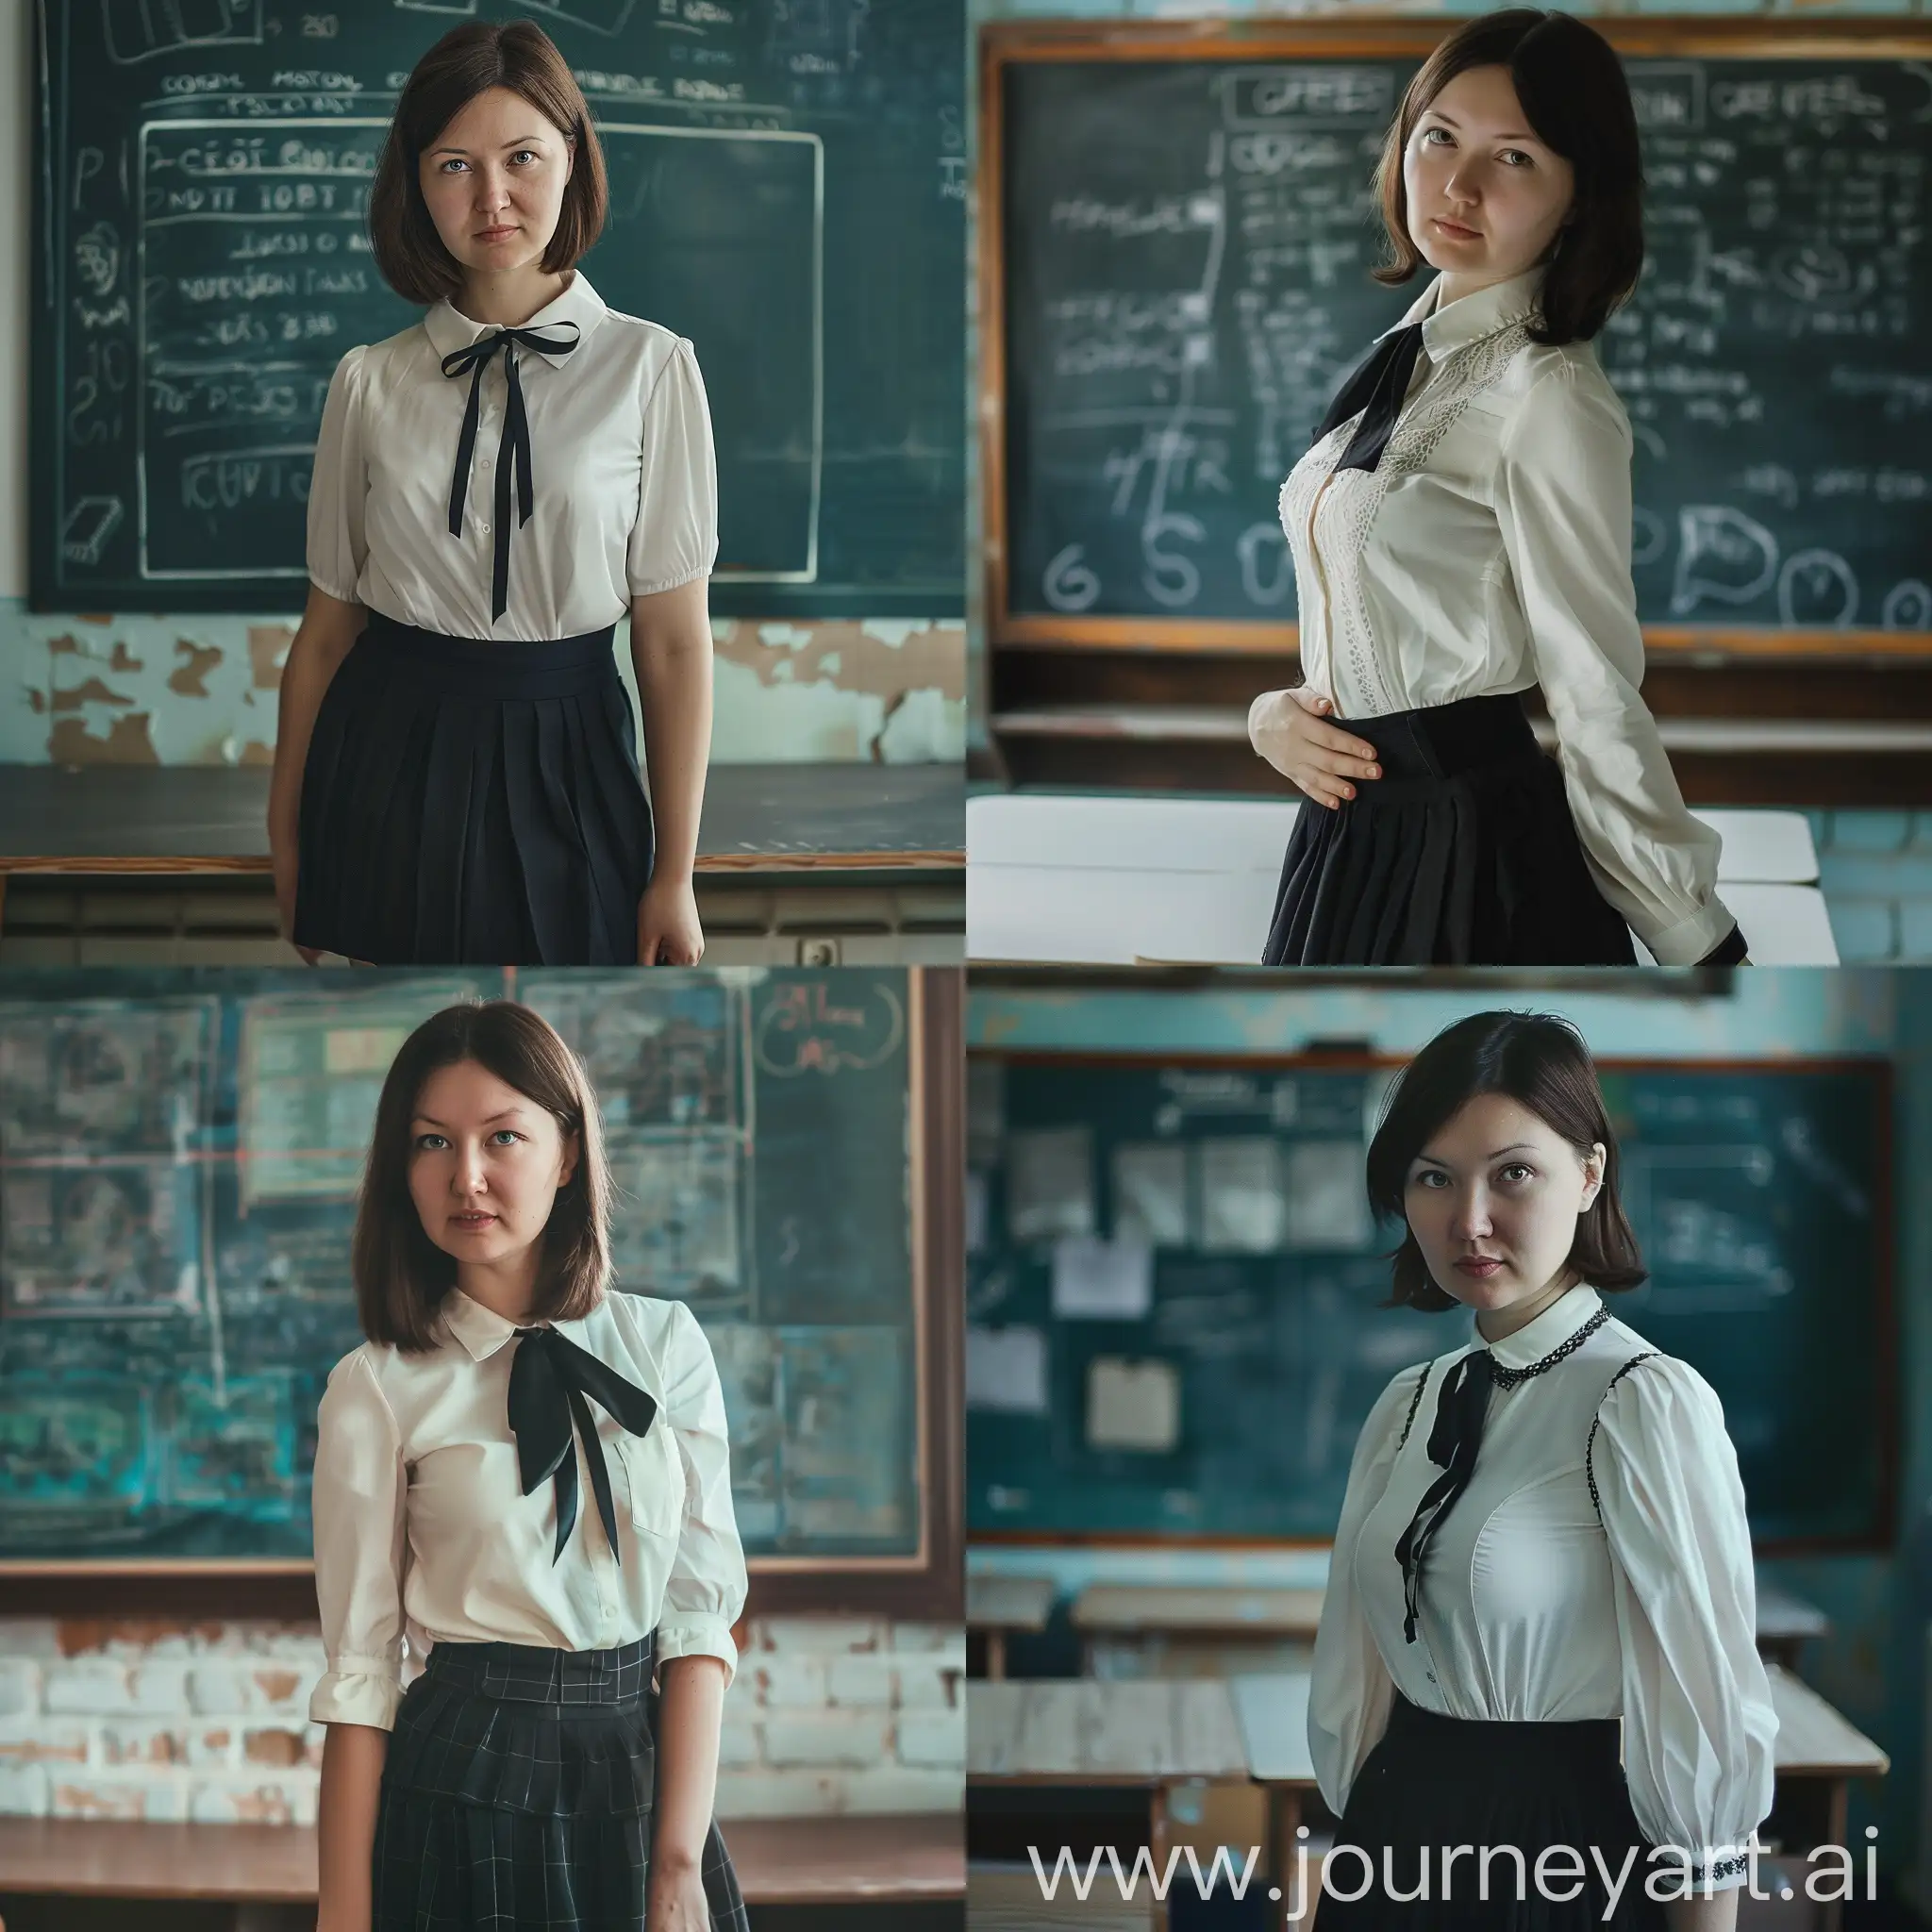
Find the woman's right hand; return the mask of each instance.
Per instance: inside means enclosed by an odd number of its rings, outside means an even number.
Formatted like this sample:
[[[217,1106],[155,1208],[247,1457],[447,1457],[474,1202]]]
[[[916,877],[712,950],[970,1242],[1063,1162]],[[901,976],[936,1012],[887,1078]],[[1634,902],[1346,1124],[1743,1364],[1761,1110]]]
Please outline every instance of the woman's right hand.
[[[1332,700],[1303,688],[1263,692],[1251,705],[1247,732],[1254,750],[1313,801],[1332,810],[1356,795],[1353,780],[1372,780],[1381,775],[1374,745],[1323,720],[1334,711]]]
[[[305,963],[312,967],[318,963],[319,952],[315,949],[295,945],[292,938],[295,919],[297,877],[297,855],[293,841],[274,841],[272,860],[280,927],[283,938],[293,947]]]

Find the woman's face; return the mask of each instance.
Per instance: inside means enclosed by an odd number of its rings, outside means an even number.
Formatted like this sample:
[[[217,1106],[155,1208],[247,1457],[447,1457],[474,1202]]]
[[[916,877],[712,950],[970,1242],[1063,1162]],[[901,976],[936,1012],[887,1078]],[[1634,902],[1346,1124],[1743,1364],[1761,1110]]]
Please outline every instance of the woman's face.
[[[1470,1100],[1427,1142],[1411,1165],[1405,1191],[1405,1213],[1433,1279],[1445,1291],[1476,1311],[1506,1309],[1542,1298],[1552,1300],[1572,1284],[1567,1262],[1580,1216],[1594,1201],[1602,1186],[1606,1150],[1601,1142],[1580,1153],[1534,1112],[1507,1096],[1485,1093]]]
[[[540,264],[556,230],[574,156],[564,134],[519,94],[497,86],[475,97],[419,156],[419,180],[425,201],[444,247],[464,271],[498,275]]]
[[[1486,65],[1466,70],[1448,82],[1420,118],[1404,151],[1403,169],[1410,239],[1432,267],[1480,287],[1522,274],[1540,261],[1554,242],[1574,200],[1574,172],[1571,162],[1536,139],[1521,108],[1507,67]]]
[[[551,1113],[473,1060],[440,1069],[422,1087],[411,1125],[410,1194],[428,1239],[463,1266],[483,1269],[502,1266],[525,1255],[542,1237],[558,1190],[569,1181],[579,1157],[575,1135],[566,1135]]]

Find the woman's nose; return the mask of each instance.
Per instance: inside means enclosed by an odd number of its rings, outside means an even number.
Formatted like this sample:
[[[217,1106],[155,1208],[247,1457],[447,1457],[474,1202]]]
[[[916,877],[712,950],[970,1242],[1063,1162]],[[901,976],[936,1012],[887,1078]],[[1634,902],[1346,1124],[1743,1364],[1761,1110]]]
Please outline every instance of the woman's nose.
[[[1473,1191],[1459,1198],[1452,1231],[1457,1240],[1472,1241],[1485,1239],[1491,1230],[1485,1192]]]

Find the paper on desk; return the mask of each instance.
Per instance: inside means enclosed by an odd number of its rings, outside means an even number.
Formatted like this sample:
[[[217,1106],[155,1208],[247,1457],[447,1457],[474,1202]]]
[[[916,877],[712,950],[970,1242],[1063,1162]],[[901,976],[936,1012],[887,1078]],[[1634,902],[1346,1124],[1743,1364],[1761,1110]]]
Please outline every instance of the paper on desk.
[[[1051,1303],[1054,1315],[1068,1319],[1141,1320],[1150,1311],[1153,1298],[1153,1253],[1144,1243],[1118,1241],[1108,1243],[1087,1236],[1058,1241],[1053,1251]]]
[[[1179,1377],[1173,1364],[1161,1359],[1136,1360],[1106,1356],[1093,1357],[1088,1369],[1086,1436],[1090,1447],[1156,1454],[1172,1453],[1179,1438]]]
[[[1113,1148],[1111,1167],[1113,1238],[1141,1242],[1150,1247],[1184,1248],[1189,1245],[1187,1153],[1182,1141],[1123,1141]]]
[[[1039,1244],[1068,1237],[1091,1235],[1095,1231],[1091,1132],[1085,1126],[1017,1131],[1007,1137],[1005,1169],[1008,1226],[1011,1241],[1022,1245]]]
[[[1363,1148],[1353,1141],[1298,1140],[1287,1144],[1284,1160],[1287,1212],[1287,1245],[1291,1249],[1361,1249],[1372,1243],[1374,1229],[1367,1197]]]
[[[1026,1326],[994,1328],[973,1324],[966,1328],[965,1388],[967,1407],[1013,1413],[1041,1414],[1048,1410],[1046,1339],[1042,1330]]]
[[[1269,1136],[1206,1139],[1196,1142],[1202,1211],[1201,1248],[1206,1252],[1264,1253],[1278,1251],[1283,1246],[1286,1217],[1278,1143]]]

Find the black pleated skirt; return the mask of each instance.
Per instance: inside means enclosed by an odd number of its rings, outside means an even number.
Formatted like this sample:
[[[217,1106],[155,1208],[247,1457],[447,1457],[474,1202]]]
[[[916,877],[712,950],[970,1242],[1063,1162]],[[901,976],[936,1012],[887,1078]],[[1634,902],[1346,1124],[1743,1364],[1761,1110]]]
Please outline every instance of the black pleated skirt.
[[[614,659],[612,628],[541,644],[445,637],[373,612],[318,707],[301,791],[295,942],[375,964],[635,964],[638,908],[653,869],[653,821],[639,772],[632,711]]]
[[[1600,894],[1582,853],[1557,761],[1540,749],[1518,697],[1499,694],[1366,720],[1336,720],[1340,727],[1374,744],[1383,777],[1358,783],[1357,796],[1333,810],[1305,803],[1291,836],[1263,962],[1271,966],[1467,964],[1541,966],[1635,963],[1629,928]]]
[[[1620,1758],[1617,1720],[1558,1723],[1474,1722],[1425,1712],[1398,1694],[1387,1731],[1357,1775],[1338,1830],[1316,1918],[1321,1932],[1664,1932],[1663,1907],[1644,1890],[1652,1874],[1681,1870],[1674,1859],[1654,1860],[1632,1810]],[[1536,1878],[1538,1855],[1552,1847],[1573,1847],[1585,1874],[1575,1899],[1554,1897],[1576,1883],[1572,1860],[1553,1859],[1541,1889]],[[1480,1897],[1482,1847],[1520,1849],[1525,1879],[1519,1889],[1516,1859],[1501,1852],[1489,1860],[1489,1898]],[[1614,1912],[1591,1846],[1614,1880],[1628,1868]],[[1468,1845],[1475,1852],[1448,1861],[1445,1876],[1442,1848]],[[1395,1899],[1420,1890],[1426,1851],[1428,1897]]]
[[[438,1643],[402,1700],[385,1760],[375,1844],[373,1932],[642,1932],[654,1799],[656,1696],[651,1690],[653,1640],[609,1649],[572,1653],[508,1642]],[[750,1932],[748,1916],[728,1855],[714,1822],[703,1854],[703,1880],[714,1932]]]

